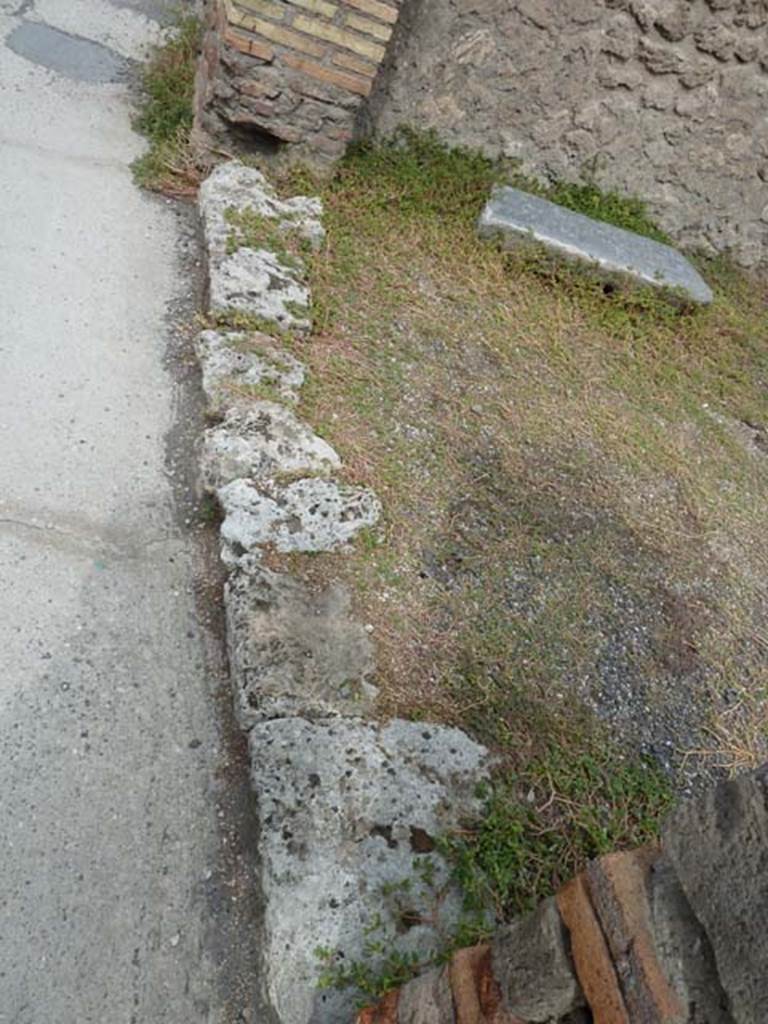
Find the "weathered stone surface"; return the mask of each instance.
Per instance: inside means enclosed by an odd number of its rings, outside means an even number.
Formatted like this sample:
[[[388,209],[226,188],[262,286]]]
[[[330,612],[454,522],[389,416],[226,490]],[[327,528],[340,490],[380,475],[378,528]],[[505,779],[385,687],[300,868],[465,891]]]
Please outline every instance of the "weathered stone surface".
[[[308,331],[310,327],[309,312],[309,291],[300,281],[295,267],[284,265],[276,254],[265,249],[252,249],[243,247],[215,262],[211,262],[209,273],[210,288],[209,307],[216,312],[241,312],[276,324],[281,330]]]
[[[225,514],[221,529],[221,538],[237,555],[263,545],[272,545],[279,551],[327,551],[345,547],[363,527],[374,525],[380,516],[381,505],[371,490],[341,484],[330,480],[312,478],[285,484],[255,484],[247,479],[235,480],[218,490],[218,497]]]
[[[226,583],[224,597],[230,670],[238,722],[245,731],[263,719],[294,716],[370,715],[377,690],[373,682],[375,669],[373,646],[363,626],[351,616],[349,591],[338,583],[317,591],[299,580],[264,569],[254,569],[249,573],[234,571]]]
[[[233,409],[219,425],[205,431],[200,463],[201,479],[204,487],[211,492],[234,480],[244,478],[260,481],[270,481],[280,474],[327,474],[340,467],[341,461],[333,448],[319,437],[288,408],[272,401],[253,401],[247,409]]]
[[[235,160],[220,164],[200,186],[199,203],[207,245],[213,261],[226,256],[228,240],[232,233],[232,226],[227,217],[227,211],[251,210],[259,216],[275,220],[278,230],[295,232],[316,248],[322,244],[325,232],[321,222],[322,204],[319,198],[299,196],[284,200],[279,199],[263,174],[255,168]]]
[[[636,851],[606,855],[591,863],[586,872],[590,895],[618,973],[630,1021],[678,1022],[685,1019],[683,1006],[658,960],[654,945],[648,900],[648,880],[650,869],[660,853],[656,847],[645,847]]]
[[[274,220],[276,231],[292,232],[317,247],[322,241],[324,231],[319,220],[322,210],[319,199],[300,196],[281,201],[260,171],[232,160],[217,167],[200,187],[199,203],[209,261],[209,305],[213,310],[243,312],[291,330],[303,331],[309,328],[309,293],[303,282],[304,268],[300,260],[292,258],[289,265],[275,253],[265,248],[240,247],[230,251],[235,232],[228,216],[231,212],[251,211],[259,216]]]
[[[662,838],[664,851],[680,882],[695,917],[703,925],[710,943],[722,987],[727,997],[733,1019],[740,1024],[763,1024],[768,1018],[768,973],[766,969],[765,917],[768,904],[768,770],[764,768],[758,772],[724,783],[703,795],[679,805],[665,824]]]
[[[681,885],[666,857],[662,855],[653,865],[650,872],[648,895],[654,944],[658,960],[683,1009],[683,1020],[688,1024],[734,1024],[725,994],[720,985],[713,953],[704,929],[694,916]]]
[[[482,806],[475,796],[477,783],[487,775],[488,753],[456,729],[395,720],[385,725],[345,719],[323,720],[282,719],[256,724],[249,734],[254,790],[259,794],[265,911],[264,944],[267,994],[280,1020],[288,1024],[336,1022],[353,1018],[354,995],[347,992],[317,992],[318,961],[314,951],[318,946],[340,951],[346,963],[363,957],[366,929],[381,915],[382,921],[374,936],[388,946],[394,942],[402,913],[387,914],[381,886],[414,877],[414,862],[428,858],[434,863],[437,888],[447,881],[447,868],[426,841],[478,816]],[[410,908],[414,915],[437,912],[446,927],[456,918],[461,901],[450,886],[439,906],[422,901]],[[436,944],[431,925],[418,922],[397,937],[398,947],[426,951]],[[365,957],[375,968],[375,957]]]
[[[497,931],[492,942],[493,972],[500,987],[504,1005],[514,1015],[531,1024],[549,1024],[560,1019],[584,1003],[583,995],[577,979],[568,946],[568,935],[561,918],[554,897],[542,902],[535,911],[506,925]]]
[[[292,354],[276,346],[274,339],[258,332],[222,332],[207,329],[198,335],[195,343],[196,353],[201,366],[203,390],[206,396],[209,411],[214,414],[225,414],[228,410],[251,405],[258,389],[270,388],[283,401],[294,405],[298,400],[298,394],[305,380],[305,367]]]
[[[654,218],[676,242],[711,252],[728,250],[745,266],[768,262],[768,226],[760,221],[768,175],[768,123],[763,115],[768,101],[768,79],[765,41],[766,5],[762,0],[741,0],[713,5],[706,0],[593,0],[578,2],[475,0],[421,0],[406,7],[367,107],[367,127],[377,135],[385,137],[402,125],[435,129],[446,142],[466,145],[518,161],[523,172],[544,181],[593,179],[604,189],[645,199]],[[678,103],[696,102],[700,112],[693,120]]]
[[[398,1005],[398,1024],[453,1024],[454,1019],[453,998],[446,967],[431,969],[402,988]]]
[[[712,292],[689,261],[674,249],[653,240],[590,218],[515,188],[505,187],[496,190],[482,213],[478,227],[481,238],[500,238],[505,247],[511,248],[526,240],[537,242],[561,256],[589,264],[611,275],[620,274],[643,284],[675,289],[694,302],[707,304],[713,300]]]

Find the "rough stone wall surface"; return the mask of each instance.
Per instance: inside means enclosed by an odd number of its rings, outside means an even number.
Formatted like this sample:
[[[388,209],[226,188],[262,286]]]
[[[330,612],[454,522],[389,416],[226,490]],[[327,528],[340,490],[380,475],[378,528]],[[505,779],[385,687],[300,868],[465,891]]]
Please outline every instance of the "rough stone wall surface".
[[[376,134],[388,134],[401,124],[435,128],[444,139],[520,160],[525,171],[543,179],[580,180],[586,172],[600,185],[644,198],[660,224],[681,244],[730,253],[746,267],[768,262],[768,3],[764,0],[488,0],[411,0],[405,5],[386,62],[367,105],[368,128]]]
[[[399,14],[399,0],[208,0],[208,19],[196,84],[196,126],[199,139],[276,152],[282,147],[313,162],[329,161],[341,155],[354,133],[359,108],[371,89]]]

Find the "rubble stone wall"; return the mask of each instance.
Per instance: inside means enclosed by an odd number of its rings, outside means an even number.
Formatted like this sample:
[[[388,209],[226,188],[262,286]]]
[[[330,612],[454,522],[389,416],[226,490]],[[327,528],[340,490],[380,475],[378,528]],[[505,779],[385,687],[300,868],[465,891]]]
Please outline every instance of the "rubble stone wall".
[[[644,198],[658,221],[677,242],[716,251],[728,250],[745,266],[768,262],[768,1],[759,0],[487,0],[408,0],[367,110],[370,130],[382,136],[402,124],[435,128],[443,139],[519,159],[527,171],[544,179],[579,180],[586,172],[601,186]]]

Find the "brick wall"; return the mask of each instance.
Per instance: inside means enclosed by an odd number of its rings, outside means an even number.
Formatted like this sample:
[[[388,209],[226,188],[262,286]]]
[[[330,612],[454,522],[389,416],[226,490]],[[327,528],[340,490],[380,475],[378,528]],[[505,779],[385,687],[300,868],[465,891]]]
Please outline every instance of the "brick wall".
[[[353,135],[359,108],[371,89],[399,14],[399,0],[209,0],[207,26],[197,83],[196,120],[198,132],[210,141],[275,152],[285,145],[311,160],[332,160],[341,154]]]

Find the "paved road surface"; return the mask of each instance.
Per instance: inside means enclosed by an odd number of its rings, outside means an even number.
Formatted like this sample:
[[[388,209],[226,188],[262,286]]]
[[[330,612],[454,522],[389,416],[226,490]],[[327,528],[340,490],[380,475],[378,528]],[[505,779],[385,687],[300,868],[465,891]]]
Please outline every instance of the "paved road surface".
[[[227,733],[217,648],[197,593],[204,569],[200,544],[173,495],[183,494],[190,429],[199,426],[182,384],[163,368],[170,343],[169,310],[188,314],[193,275],[180,262],[180,247],[190,246],[189,214],[135,189],[128,166],[143,144],[130,130],[129,79],[148,41],[157,38],[160,0],[0,0],[0,641],[0,1023],[5,1024],[187,1024],[258,1019],[247,1010],[255,954],[243,831],[248,819],[236,755]]]

